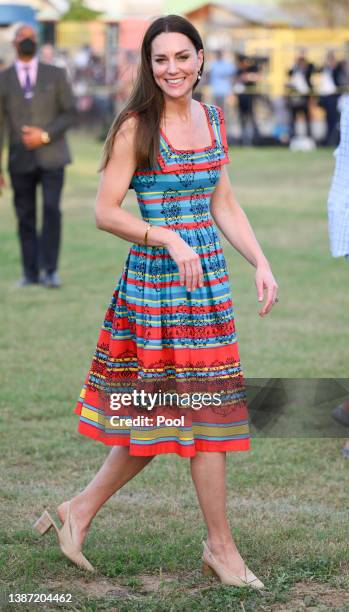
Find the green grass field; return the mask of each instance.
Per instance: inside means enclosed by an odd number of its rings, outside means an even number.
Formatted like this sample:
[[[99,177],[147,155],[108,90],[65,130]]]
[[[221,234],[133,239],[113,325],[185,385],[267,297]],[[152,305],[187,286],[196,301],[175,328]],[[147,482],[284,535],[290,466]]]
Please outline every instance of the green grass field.
[[[100,466],[109,449],[76,433],[78,417],[72,413],[91,360],[100,326],[131,244],[96,229],[93,212],[98,176],[96,171],[102,146],[80,133],[71,136],[75,162],[67,172],[63,209],[64,226],[60,269],[64,286],[60,291],[40,288],[13,289],[13,283],[21,275],[14,213],[8,187],[0,201],[1,295],[1,394],[0,437],[1,449],[0,574],[3,593],[72,593],[72,602],[64,607],[69,610],[161,611],[290,610],[349,610],[348,513],[348,463],[340,454],[343,438],[255,438],[250,453],[228,453],[228,507],[233,534],[244,559],[270,589],[266,594],[222,586],[201,576],[201,539],[207,535],[190,477],[189,462],[174,455],[160,456],[104,506],[91,527],[83,552],[99,570],[97,576],[87,576],[62,556],[52,532],[40,539],[30,526],[45,506],[51,509],[83,488]],[[265,319],[259,318],[253,268],[223,240],[223,246],[229,267],[242,362],[246,377],[348,377],[348,262],[329,256],[326,202],[333,165],[331,151],[323,150],[305,154],[273,149],[231,149],[231,176],[234,188],[271,263],[280,287],[280,302]],[[138,215],[133,191],[124,204]],[[9,610],[33,609],[23,603],[8,605]],[[40,611],[52,608],[48,602],[39,606]]]

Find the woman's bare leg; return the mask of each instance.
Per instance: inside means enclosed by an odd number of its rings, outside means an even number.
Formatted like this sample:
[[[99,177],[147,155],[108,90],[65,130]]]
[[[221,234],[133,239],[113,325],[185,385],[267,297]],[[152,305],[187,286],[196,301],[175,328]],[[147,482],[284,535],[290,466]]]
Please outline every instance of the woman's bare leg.
[[[83,491],[79,493],[71,499],[71,514],[73,534],[73,538],[77,545],[81,546],[85,538],[90,524],[96,514],[106,501],[118,490],[141,471],[153,458],[153,456],[146,457],[142,456],[130,456],[128,446],[117,446],[112,448],[104,463],[100,469]],[[68,502],[64,502],[58,506],[57,511],[60,520],[64,523]]]
[[[226,459],[226,452],[198,452],[195,457],[191,458],[190,464],[192,477],[196,490],[198,498],[208,530],[208,544],[214,556],[236,575],[244,577],[244,562],[238,551],[231,534],[226,512],[226,481],[225,477]]]

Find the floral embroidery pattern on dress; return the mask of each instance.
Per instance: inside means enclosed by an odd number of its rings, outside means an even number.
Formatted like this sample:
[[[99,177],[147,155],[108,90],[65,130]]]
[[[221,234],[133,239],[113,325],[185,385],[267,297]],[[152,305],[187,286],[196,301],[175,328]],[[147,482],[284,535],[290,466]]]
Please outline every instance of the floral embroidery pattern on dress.
[[[155,185],[157,179],[155,173],[151,175],[147,174],[139,174],[138,177],[139,182],[141,183],[144,188],[149,189]]]
[[[209,211],[208,208],[207,198],[205,196],[204,187],[199,187],[201,188],[196,188],[193,192],[190,197],[190,209],[193,215],[194,221],[198,222],[202,221],[204,217],[207,217]]]
[[[161,211],[164,217],[165,223],[168,225],[174,225],[178,224],[182,222],[182,217],[181,208],[179,200],[179,191],[172,188],[168,188],[164,193],[162,199],[162,204]]]
[[[193,152],[178,152],[178,163],[180,167],[180,171],[175,173],[179,179],[183,186],[187,188],[187,187],[191,186],[194,180],[194,169]]]

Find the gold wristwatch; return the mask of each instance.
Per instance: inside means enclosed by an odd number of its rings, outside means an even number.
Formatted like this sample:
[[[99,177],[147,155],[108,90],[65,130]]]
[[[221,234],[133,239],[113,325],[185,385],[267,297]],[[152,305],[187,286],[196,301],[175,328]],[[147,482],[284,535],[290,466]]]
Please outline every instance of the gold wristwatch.
[[[50,143],[50,137],[47,131],[43,131],[41,134],[41,140],[43,144],[47,144]]]

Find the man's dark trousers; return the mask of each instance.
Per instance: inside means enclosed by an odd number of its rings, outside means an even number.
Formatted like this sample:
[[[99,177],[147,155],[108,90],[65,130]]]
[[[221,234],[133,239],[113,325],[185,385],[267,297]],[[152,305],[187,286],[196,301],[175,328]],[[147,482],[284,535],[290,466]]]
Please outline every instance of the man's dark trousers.
[[[32,172],[20,173],[10,172],[11,182],[14,194],[14,202],[18,224],[18,235],[20,241],[24,275],[32,282],[38,281],[40,268],[50,273],[57,269],[60,243],[61,239],[61,219],[60,202],[64,179],[64,166],[53,169],[38,168]],[[37,223],[37,213],[36,200],[37,188],[40,183],[42,187],[43,204],[42,227],[41,234],[38,234],[36,227]]]

